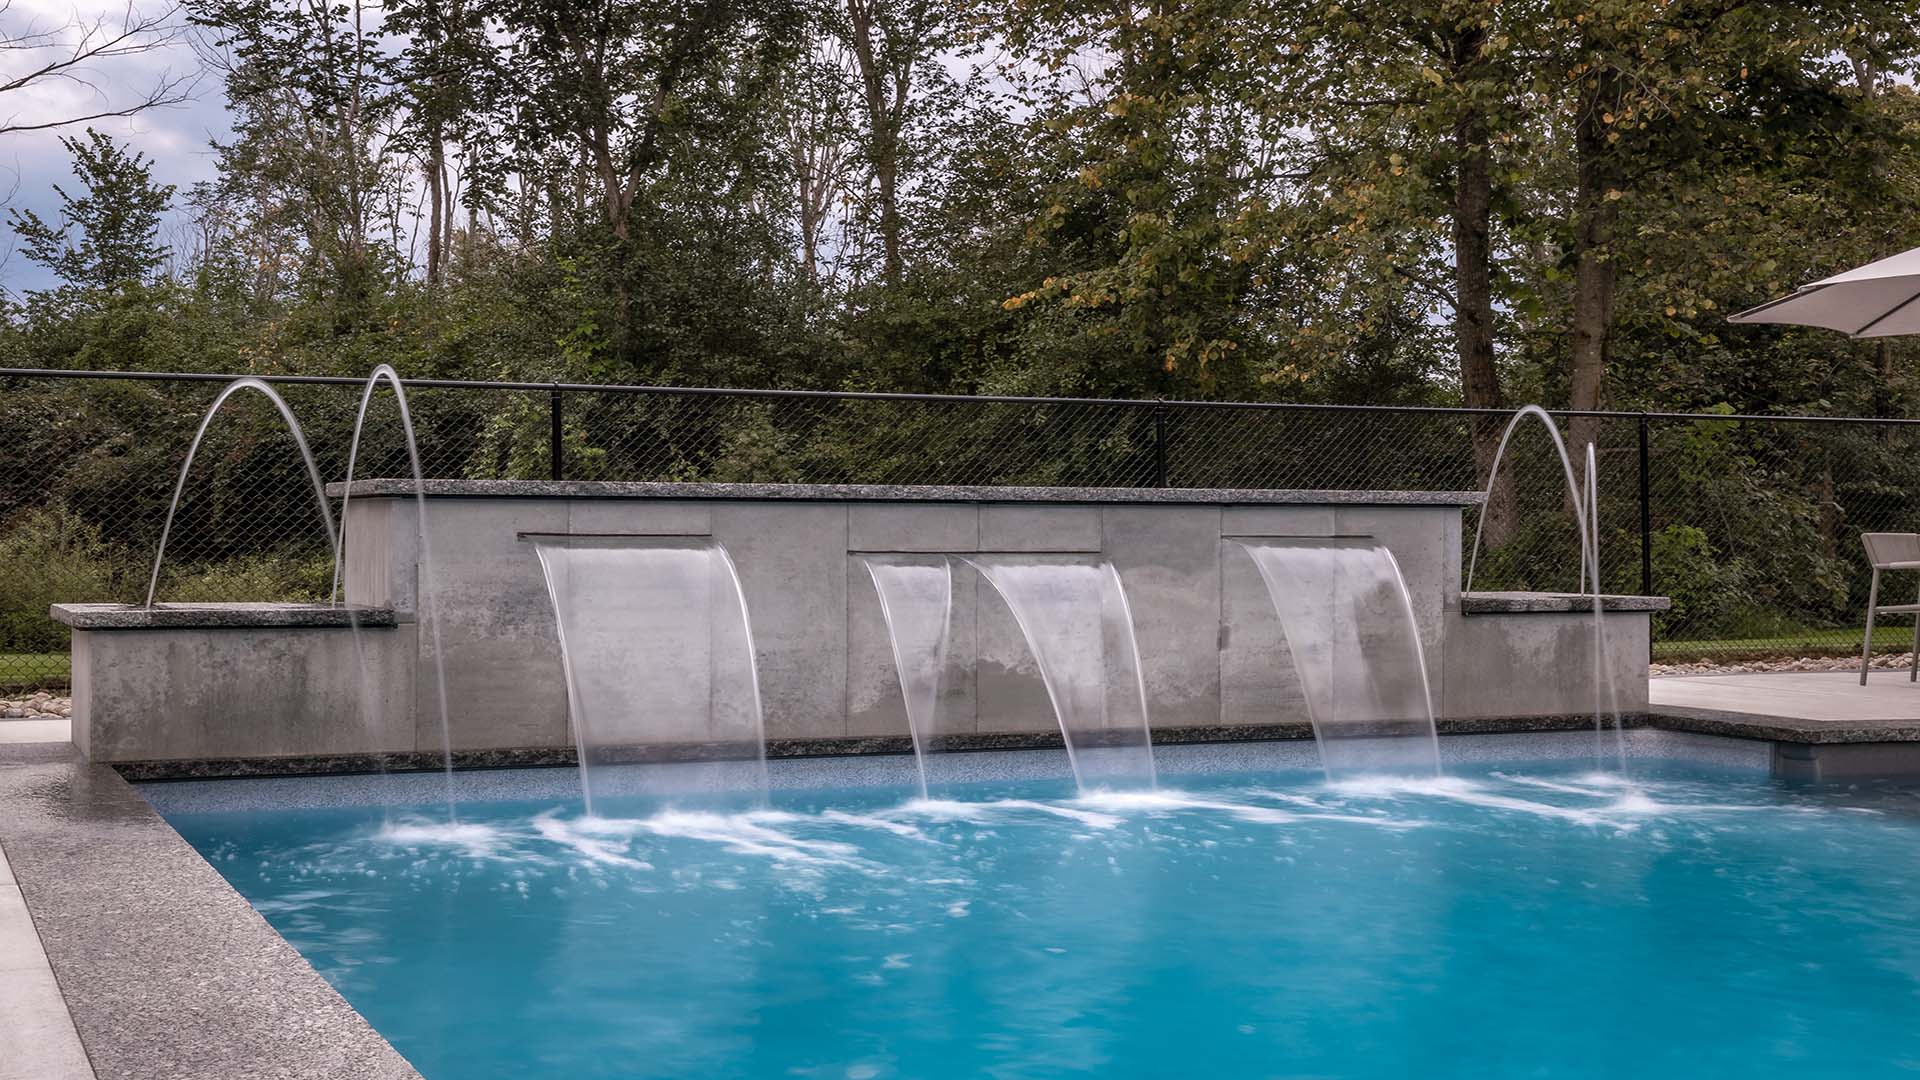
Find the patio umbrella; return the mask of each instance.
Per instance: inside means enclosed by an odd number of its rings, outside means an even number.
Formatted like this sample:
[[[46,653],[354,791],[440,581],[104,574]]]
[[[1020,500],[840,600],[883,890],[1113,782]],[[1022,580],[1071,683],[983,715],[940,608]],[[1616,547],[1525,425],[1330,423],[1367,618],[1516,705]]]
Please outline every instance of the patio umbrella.
[[[1810,325],[1844,332],[1855,338],[1880,338],[1920,333],[1920,248],[1916,248],[1801,287],[1792,294],[1729,317],[1731,322]]]

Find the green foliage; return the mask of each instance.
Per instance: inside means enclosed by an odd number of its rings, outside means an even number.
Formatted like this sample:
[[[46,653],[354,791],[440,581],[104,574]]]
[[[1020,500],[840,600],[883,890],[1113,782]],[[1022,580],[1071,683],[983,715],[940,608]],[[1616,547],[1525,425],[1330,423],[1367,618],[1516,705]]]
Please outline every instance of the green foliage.
[[[332,566],[331,557],[292,550],[231,559],[217,563],[175,568],[164,572],[158,597],[165,602],[260,601],[314,602],[324,600],[331,581]]]
[[[117,591],[110,553],[97,527],[58,503],[29,512],[15,519],[0,535],[0,564],[9,568],[0,578],[0,652],[64,652],[69,638],[68,630],[46,618],[46,611],[52,603],[111,598]]]
[[[1732,633],[1732,618],[1739,610],[1745,594],[1742,585],[1744,570],[1737,562],[1729,565],[1720,562],[1704,530],[1686,525],[1670,525],[1653,533],[1651,547],[1654,576],[1671,600],[1670,610],[1655,617],[1656,636],[1668,636],[1675,628],[1683,628],[1691,636],[1708,637]]]

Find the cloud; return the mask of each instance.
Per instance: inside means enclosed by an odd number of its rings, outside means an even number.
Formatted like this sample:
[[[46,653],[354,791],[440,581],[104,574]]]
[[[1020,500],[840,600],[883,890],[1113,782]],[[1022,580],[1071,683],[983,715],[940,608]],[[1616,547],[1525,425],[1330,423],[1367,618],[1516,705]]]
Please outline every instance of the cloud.
[[[16,123],[40,123],[117,108],[138,100],[163,79],[200,72],[200,61],[186,41],[180,39],[152,51],[97,59],[71,79],[39,81],[0,99],[0,118]],[[148,110],[132,117],[95,120],[90,125],[152,158],[155,181],[186,191],[193,183],[214,178],[217,167],[209,143],[230,136],[230,122],[217,78],[202,78],[190,99],[176,106]],[[32,210],[52,222],[60,205],[53,185],[72,183],[70,160],[60,137],[83,135],[85,124],[65,128],[0,135],[0,196],[9,193],[5,207]],[[103,20],[110,26],[122,23],[130,10],[122,3],[82,0],[64,4],[51,0],[16,0],[0,12],[0,34],[10,41],[34,32],[51,34],[56,42],[52,49],[71,48],[80,27]],[[47,287],[55,282],[45,271],[17,256],[12,230],[0,226],[0,285],[10,293]],[[6,70],[18,74],[53,53],[16,52],[4,55]],[[168,237],[184,219],[177,206],[162,229]],[[137,9],[151,14],[165,9]]]

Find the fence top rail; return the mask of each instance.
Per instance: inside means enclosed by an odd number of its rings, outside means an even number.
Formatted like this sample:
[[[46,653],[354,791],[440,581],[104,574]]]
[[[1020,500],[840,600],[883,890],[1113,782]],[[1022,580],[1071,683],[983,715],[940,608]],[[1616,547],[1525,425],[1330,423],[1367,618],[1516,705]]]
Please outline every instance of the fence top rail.
[[[406,387],[500,391],[777,399],[871,401],[942,404],[1078,405],[1157,410],[1253,410],[1331,413],[1389,413],[1450,416],[1511,416],[1516,410],[1444,406],[1331,404],[1321,403],[1223,401],[1149,398],[1109,398],[903,393],[898,392],[694,387],[653,385],[403,378]],[[1737,414],[1640,411],[1548,409],[1555,417],[1676,422],[1708,421],[1831,424],[1920,425],[1920,418],[1783,414]],[[0,378],[226,383],[243,376],[235,374],[0,367]],[[273,384],[362,387],[365,379],[347,376],[258,374],[249,376]]]

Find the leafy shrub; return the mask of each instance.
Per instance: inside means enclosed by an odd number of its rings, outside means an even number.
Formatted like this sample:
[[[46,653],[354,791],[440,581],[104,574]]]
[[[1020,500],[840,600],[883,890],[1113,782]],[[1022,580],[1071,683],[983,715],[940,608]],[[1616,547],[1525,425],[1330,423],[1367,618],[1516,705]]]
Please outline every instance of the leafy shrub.
[[[1729,633],[1744,600],[1743,567],[1739,562],[1721,563],[1705,531],[1694,526],[1674,524],[1653,532],[1651,550],[1655,583],[1659,591],[1671,598],[1671,610],[1656,617],[1655,633],[1658,637],[1678,630],[1690,638],[1706,638]]]
[[[257,556],[242,557],[167,573],[162,580],[158,598],[164,602],[279,601],[323,601],[331,582],[332,564],[328,554],[285,551]]]
[[[47,617],[48,606],[57,602],[110,600],[116,598],[115,576],[109,547],[103,542],[99,529],[57,503],[21,514],[0,536],[0,615],[0,652],[41,653],[64,651],[68,647],[69,631]]]

